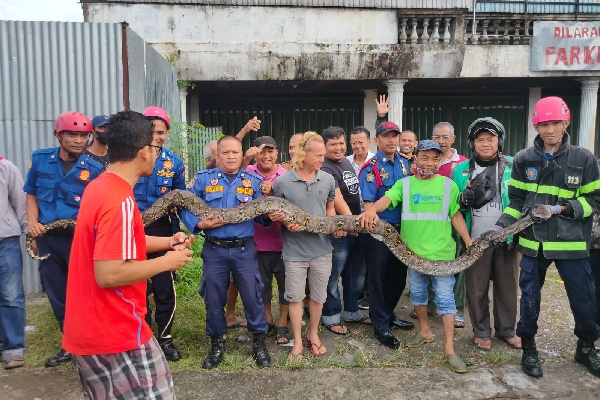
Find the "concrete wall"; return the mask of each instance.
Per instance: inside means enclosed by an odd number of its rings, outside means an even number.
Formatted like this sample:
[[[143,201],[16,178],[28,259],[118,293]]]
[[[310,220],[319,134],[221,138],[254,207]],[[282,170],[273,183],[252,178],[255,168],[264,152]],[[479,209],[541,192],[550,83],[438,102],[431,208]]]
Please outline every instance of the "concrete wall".
[[[162,54],[175,60],[179,79],[188,80],[312,80],[420,78],[587,76],[598,74],[593,72],[529,72],[530,45],[465,45],[461,43],[432,45],[397,45],[398,25],[396,10],[325,8],[174,5],[86,4],[84,8],[85,20],[93,22],[110,22],[127,21],[132,29]]]

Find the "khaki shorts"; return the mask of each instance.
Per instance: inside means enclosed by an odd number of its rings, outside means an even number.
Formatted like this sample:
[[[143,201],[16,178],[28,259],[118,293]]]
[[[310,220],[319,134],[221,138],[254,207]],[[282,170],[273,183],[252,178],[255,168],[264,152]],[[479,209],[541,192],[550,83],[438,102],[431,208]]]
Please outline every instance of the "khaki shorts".
[[[327,287],[332,268],[332,253],[330,252],[316,258],[306,261],[300,261],[284,260],[285,270],[285,299],[289,302],[301,302],[305,297],[305,291],[307,279],[311,299],[320,304],[324,304],[327,297]]]

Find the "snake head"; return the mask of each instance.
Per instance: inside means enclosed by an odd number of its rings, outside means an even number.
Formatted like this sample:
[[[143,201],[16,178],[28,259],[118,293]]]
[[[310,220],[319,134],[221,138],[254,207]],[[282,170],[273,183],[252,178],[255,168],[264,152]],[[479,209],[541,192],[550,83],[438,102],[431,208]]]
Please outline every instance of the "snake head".
[[[538,205],[532,208],[531,209],[531,216],[533,221],[536,222],[542,222],[549,219],[552,215],[552,214],[549,208],[545,205]]]

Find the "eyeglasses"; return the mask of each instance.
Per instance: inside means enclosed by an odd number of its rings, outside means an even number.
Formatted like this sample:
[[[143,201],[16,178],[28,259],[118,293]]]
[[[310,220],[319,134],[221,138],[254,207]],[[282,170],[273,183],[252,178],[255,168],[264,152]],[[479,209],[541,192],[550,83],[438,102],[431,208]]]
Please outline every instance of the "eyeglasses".
[[[155,150],[157,156],[161,154],[163,148],[162,146],[158,146],[150,144],[147,146],[153,147]]]

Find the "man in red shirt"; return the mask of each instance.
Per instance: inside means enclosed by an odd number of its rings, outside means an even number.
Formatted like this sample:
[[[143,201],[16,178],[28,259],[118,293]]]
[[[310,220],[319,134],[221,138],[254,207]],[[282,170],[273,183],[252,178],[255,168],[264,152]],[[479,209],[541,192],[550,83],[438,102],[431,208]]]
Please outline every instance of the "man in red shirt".
[[[134,199],[133,186],[141,177],[150,175],[161,148],[153,145],[153,125],[146,117],[136,112],[124,111],[111,116],[108,129],[109,165],[105,173],[88,185],[83,194],[75,232],[69,267],[63,348],[71,354],[76,364],[86,398],[153,398],[170,399],[174,397],[171,373],[164,355],[145,320],[146,308],[146,280],[160,272],[178,270],[191,261],[192,250],[187,250],[194,238],[187,239],[182,231],[171,237],[157,237],[145,236],[142,218]],[[146,253],[161,250],[173,250],[158,258],[146,261]]]

